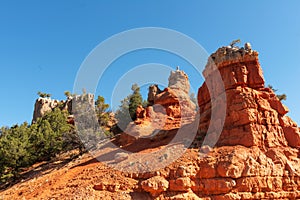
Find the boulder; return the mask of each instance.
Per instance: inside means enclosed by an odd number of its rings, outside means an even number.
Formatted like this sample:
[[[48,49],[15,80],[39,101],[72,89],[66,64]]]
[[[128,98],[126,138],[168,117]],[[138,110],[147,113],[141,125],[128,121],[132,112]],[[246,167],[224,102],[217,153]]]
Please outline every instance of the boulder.
[[[169,182],[164,178],[160,176],[155,176],[141,182],[142,189],[147,192],[148,192],[153,196],[157,196],[168,189],[169,186]]]
[[[50,98],[43,98],[41,97],[37,99],[34,106],[34,109],[32,122],[36,122],[37,119],[43,117],[47,112],[51,111],[58,106],[59,102],[58,100],[54,100]]]

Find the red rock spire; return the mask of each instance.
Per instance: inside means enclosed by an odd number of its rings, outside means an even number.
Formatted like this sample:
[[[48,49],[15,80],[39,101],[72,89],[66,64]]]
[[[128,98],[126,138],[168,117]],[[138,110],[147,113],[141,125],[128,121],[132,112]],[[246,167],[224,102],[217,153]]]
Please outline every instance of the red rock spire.
[[[230,145],[257,146],[264,149],[273,147],[284,146],[300,147],[300,136],[298,126],[285,114],[289,111],[279,100],[271,89],[264,86],[264,80],[263,73],[258,58],[258,52],[251,49],[251,45],[246,43],[245,48],[231,47],[224,47],[220,48],[214,53],[210,57],[203,74],[205,78],[205,83],[199,88],[198,95],[198,102],[200,109],[200,120],[199,133],[202,138],[207,134],[212,140],[216,140],[219,135],[216,134],[218,128],[222,128],[215,123],[219,123],[217,119],[225,113],[225,118],[224,125],[217,143],[218,146]],[[226,102],[225,109],[220,110],[213,121],[210,120],[211,116],[211,106],[214,102],[218,108],[218,97],[222,94],[226,96]],[[221,75],[222,81],[215,81],[218,73]],[[217,128],[208,130],[210,123]],[[207,88],[210,84],[210,90]]]

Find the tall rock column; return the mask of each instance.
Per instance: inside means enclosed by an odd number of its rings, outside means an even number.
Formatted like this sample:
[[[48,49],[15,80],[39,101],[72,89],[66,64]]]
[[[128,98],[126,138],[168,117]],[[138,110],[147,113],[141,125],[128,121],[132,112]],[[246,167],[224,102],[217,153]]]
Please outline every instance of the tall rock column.
[[[201,139],[207,136],[212,140],[218,140],[217,146],[231,145],[256,146],[263,148],[282,146],[287,146],[300,147],[300,140],[299,130],[294,122],[285,115],[289,111],[279,100],[271,89],[264,86],[264,80],[263,73],[258,58],[258,52],[252,50],[247,43],[244,48],[232,47],[224,47],[220,48],[214,53],[210,57],[203,74],[205,78],[205,83],[199,88],[198,95],[198,102],[200,109],[200,116],[199,135]],[[212,104],[218,105],[217,101],[219,95],[225,95],[226,99],[226,103],[223,109],[219,108],[215,108],[218,112],[217,117],[225,114],[224,126],[218,126],[219,121],[215,119],[211,122],[212,108]],[[218,73],[222,76],[222,82],[215,81]],[[219,136],[216,129],[222,130]],[[217,127],[208,130],[208,126]]]

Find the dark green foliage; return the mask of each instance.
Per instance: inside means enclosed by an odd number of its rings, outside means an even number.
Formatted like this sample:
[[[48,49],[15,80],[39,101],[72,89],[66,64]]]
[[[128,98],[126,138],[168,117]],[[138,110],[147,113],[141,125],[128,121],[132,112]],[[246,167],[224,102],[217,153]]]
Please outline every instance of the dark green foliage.
[[[48,160],[56,154],[61,151],[64,143],[63,138],[63,134],[68,134],[71,130],[71,126],[67,122],[67,114],[59,109],[57,108],[53,111],[48,113],[42,118],[38,119],[36,123],[31,126],[31,141],[33,145],[34,149],[34,156],[36,156],[37,160]]]
[[[287,98],[286,94],[279,94],[281,95],[276,95],[279,100],[282,101],[287,99]]]
[[[71,92],[69,91],[65,91],[64,93],[66,97],[70,97],[71,96]]]
[[[41,97],[44,98],[50,98],[51,96],[51,94],[45,93],[39,91],[37,94]]]
[[[53,111],[46,114],[43,118],[39,118],[36,123],[35,123],[30,126],[26,123],[24,123],[20,126],[16,125],[10,128],[1,128],[0,143],[0,180],[3,182],[10,178],[18,178],[20,172],[22,168],[27,167],[38,161],[49,160],[58,153],[62,151],[66,146],[66,142],[65,138],[70,134],[72,134],[72,126],[67,123],[67,113],[57,108]]]
[[[143,101],[143,100],[142,96],[140,92],[140,88],[137,84],[133,84],[131,90],[132,90],[132,94],[122,100],[118,110],[116,112],[116,118],[118,122],[118,128],[114,128],[119,132],[122,130],[124,131],[129,123],[132,121],[136,120],[136,111],[137,107],[141,105],[144,107],[146,107],[148,103],[147,101]]]
[[[83,102],[79,102],[78,110],[82,115],[76,116],[78,119],[83,118],[76,131],[74,126],[69,124],[67,118],[69,113],[60,109],[63,105],[63,103],[53,110],[45,114],[42,118],[38,118],[35,123],[29,126],[26,122],[21,125],[16,125],[10,128],[8,127],[4,127],[0,128],[0,183],[6,182],[10,180],[18,179],[23,168],[28,167],[33,164],[40,161],[48,161],[59,153],[72,149],[79,148],[81,153],[91,147],[95,147],[100,139],[111,137],[111,133],[104,129],[99,129],[99,126],[93,126],[97,124],[97,117],[98,116],[103,126],[107,124],[109,119],[109,114],[107,110],[110,106],[104,102],[106,101],[100,95],[95,103],[95,105],[97,116],[94,114],[94,105],[89,104],[88,94],[84,93],[81,98]],[[40,97],[50,97],[49,94],[39,92]],[[65,96],[73,95],[66,90]],[[79,129],[88,132],[86,133],[81,133]]]
[[[74,93],[69,92],[71,91],[65,91],[64,94],[67,98],[69,97],[76,96],[76,94]]]
[[[0,178],[2,183],[6,179],[12,177],[17,177],[20,168],[26,166],[31,163],[31,156],[29,152],[30,145],[28,137],[28,125],[29,124],[25,123],[20,126],[14,126],[11,128],[3,131],[0,140],[0,169],[1,176]]]
[[[146,108],[148,104],[148,101],[147,100],[143,100],[142,104],[143,108]]]
[[[276,95],[279,100],[282,101],[287,99],[287,95],[285,94],[278,94]],[[274,91],[274,93],[278,91],[279,90],[275,89],[274,88],[272,85],[268,85],[268,89],[269,88]]]
[[[110,119],[109,116],[109,112],[107,111],[109,107],[109,104],[106,104],[105,101],[104,97],[100,96],[99,95],[95,103],[96,116],[97,115],[100,126],[103,127],[107,126],[108,123]]]
[[[20,126],[15,126],[9,129],[4,130],[1,136],[0,141],[0,166],[1,178],[0,176],[1,181],[4,179],[12,177],[17,177],[20,168],[25,167],[31,164],[34,160],[30,153],[30,149],[32,145],[30,143],[29,139],[30,129],[27,123],[25,123]]]
[[[120,105],[118,110],[117,110],[115,115],[118,122],[118,127],[114,128],[119,131],[116,132],[120,132],[125,130],[128,124],[132,121],[130,116],[129,109],[129,98],[127,97],[121,101],[121,105]]]
[[[139,105],[142,105],[143,102],[142,95],[141,95],[139,86],[137,84],[133,84],[131,89],[133,92],[131,96],[130,94],[129,101],[129,110],[130,116],[132,120],[136,120],[136,110]]]

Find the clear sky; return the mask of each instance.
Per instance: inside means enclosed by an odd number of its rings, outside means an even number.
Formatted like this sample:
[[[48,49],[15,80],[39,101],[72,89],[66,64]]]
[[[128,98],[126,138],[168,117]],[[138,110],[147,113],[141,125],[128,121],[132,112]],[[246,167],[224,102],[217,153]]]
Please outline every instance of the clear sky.
[[[206,49],[208,53],[214,52],[218,47],[227,45],[233,40],[239,38],[244,42],[250,42],[253,48],[260,52],[260,60],[267,84],[271,84],[282,93],[286,93],[288,98],[285,103],[291,110],[289,114],[296,122],[300,123],[299,82],[300,66],[299,62],[300,54],[300,1],[296,0],[283,1],[265,0],[240,1],[236,0],[228,1],[210,1],[193,0],[189,1],[163,0],[136,0],[118,1],[112,0],[92,1],[78,0],[24,1],[4,0],[0,2],[0,67],[1,71],[0,86],[1,90],[0,107],[0,126],[9,126],[26,121],[31,121],[37,91],[46,92],[52,94],[53,98],[64,99],[64,90],[72,91],[75,78],[78,70],[85,57],[101,42],[113,35],[132,28],[149,27],[162,27],[176,30],[193,38]],[[117,61],[111,73],[119,75],[137,65],[151,62],[160,63],[173,67],[179,65],[184,68],[188,64],[167,53],[145,51],[134,55]],[[106,99],[110,99],[111,85],[109,77],[106,82],[102,83],[96,93],[103,95]],[[196,90],[202,83],[202,79],[192,78],[192,85]]]

